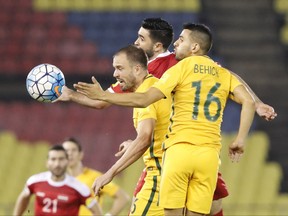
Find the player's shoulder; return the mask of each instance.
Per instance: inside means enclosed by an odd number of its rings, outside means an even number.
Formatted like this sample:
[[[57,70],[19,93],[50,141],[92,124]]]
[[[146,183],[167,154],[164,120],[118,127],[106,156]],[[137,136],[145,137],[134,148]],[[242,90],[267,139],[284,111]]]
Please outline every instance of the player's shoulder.
[[[153,74],[148,74],[145,78],[142,84],[137,88],[136,92],[143,92],[147,90],[149,88],[155,83],[159,80],[159,79],[152,75]]]
[[[88,167],[84,167],[84,169],[82,175],[87,176],[97,177],[103,174],[103,173],[99,171]]]
[[[70,175],[66,174],[66,181],[65,179],[66,183],[67,186],[72,188],[78,192],[83,196],[87,197],[90,196],[90,188],[86,185],[78,180],[74,177]]]
[[[43,172],[30,176],[27,181],[27,185],[30,185],[35,183],[44,182],[48,180],[50,178],[51,174],[49,171],[45,171],[47,172]]]
[[[176,63],[179,62],[176,59],[175,53],[174,53],[167,51],[166,52],[159,54],[154,60],[155,62],[159,61],[164,62],[168,62],[172,61]],[[150,62],[153,63],[153,60]]]
[[[107,89],[110,93],[119,93],[123,92],[120,86],[119,82],[117,82],[113,84]]]

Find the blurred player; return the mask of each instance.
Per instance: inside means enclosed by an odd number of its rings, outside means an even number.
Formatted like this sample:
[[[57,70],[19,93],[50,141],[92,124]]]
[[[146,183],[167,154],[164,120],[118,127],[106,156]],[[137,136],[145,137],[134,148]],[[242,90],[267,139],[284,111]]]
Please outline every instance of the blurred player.
[[[100,172],[84,166],[82,162],[83,156],[84,158],[84,153],[81,144],[75,138],[71,137],[64,141],[62,144],[67,153],[69,158],[68,173],[77,178],[81,182],[85,184],[90,188],[91,188],[95,178],[96,178],[103,174]],[[128,194],[122,190],[119,186],[111,182],[102,190],[98,200],[98,202],[102,207],[103,201],[103,196],[107,195],[113,199],[112,207],[111,207],[106,215],[118,215],[128,203],[130,200]],[[92,215],[85,205],[80,207],[79,215],[83,215],[87,216]],[[92,190],[93,197],[94,199],[94,193]]]
[[[238,133],[235,139],[229,146],[230,157],[232,161],[238,161],[244,150],[244,141],[248,134],[254,116],[255,108],[254,100],[243,85],[226,69],[220,66],[207,56],[212,44],[212,36],[210,31],[206,26],[199,24],[185,24],[179,38],[174,44],[177,59],[182,60],[167,71],[160,80],[145,92],[137,93],[115,94],[104,92],[94,77],[93,84],[84,83],[80,82],[74,85],[77,91],[93,99],[98,99],[120,105],[144,108],[172,94],[172,109],[168,134],[163,144],[164,156],[160,188],[159,205],[164,208],[165,215],[198,215],[209,214],[211,208],[213,195],[216,187],[219,155],[221,147],[221,137],[220,133],[223,111],[228,97],[242,105],[241,117]],[[96,180],[94,184],[95,195],[101,189],[103,182]]]
[[[168,49],[173,39],[173,27],[166,21],[159,18],[148,18],[143,21],[138,33],[138,37],[135,43],[136,46],[142,48],[146,53],[149,59],[148,66],[148,72],[158,78],[161,78],[165,71],[174,65],[179,61],[175,59],[175,54],[168,51]],[[112,105],[104,101],[92,100],[76,92],[64,87],[63,89],[63,93],[58,100],[65,101],[73,101],[80,104],[97,109],[101,109]],[[215,193],[214,200],[211,211],[212,215],[222,216],[222,198],[228,196],[228,192],[220,173]],[[249,91],[253,96],[256,101],[255,105],[258,115],[268,120],[275,119],[276,115],[272,107],[263,103],[240,77],[236,75],[240,80],[249,90]],[[118,93],[123,92],[120,87],[119,82],[117,82],[106,91]],[[145,169],[139,180],[134,194],[136,195],[142,185],[146,174]],[[128,86],[124,91],[130,91]]]
[[[36,196],[34,214],[37,215],[48,216],[57,215],[78,216],[80,205],[86,205],[89,209],[92,215],[102,215],[100,208],[98,205],[96,200],[94,199],[87,203],[87,199],[91,196],[90,189],[85,185],[66,173],[66,171],[68,164],[68,156],[64,148],[60,145],[56,145],[51,147],[48,153],[47,164],[48,171],[31,176],[27,181],[24,189],[19,196],[16,202],[13,214],[15,216],[23,215],[33,194]]]

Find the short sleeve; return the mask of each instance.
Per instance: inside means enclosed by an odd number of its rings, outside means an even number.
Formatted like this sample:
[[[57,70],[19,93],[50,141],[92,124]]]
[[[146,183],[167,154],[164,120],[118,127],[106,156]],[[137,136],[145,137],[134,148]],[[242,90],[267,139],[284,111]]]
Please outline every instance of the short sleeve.
[[[172,94],[171,93],[180,81],[182,65],[182,61],[177,64],[166,71],[158,82],[157,82],[151,87],[154,87],[158,89],[167,97]]]
[[[229,99],[230,97],[233,101],[234,97],[233,93],[236,87],[243,85],[238,79],[237,77],[232,74],[231,75],[230,86],[230,90]]]

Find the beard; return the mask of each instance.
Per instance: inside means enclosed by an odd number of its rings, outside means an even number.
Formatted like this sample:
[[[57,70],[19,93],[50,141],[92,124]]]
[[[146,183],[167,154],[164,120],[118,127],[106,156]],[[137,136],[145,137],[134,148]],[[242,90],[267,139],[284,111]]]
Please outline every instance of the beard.
[[[66,168],[68,167],[63,168],[59,168],[59,166],[57,169],[57,167],[53,169],[51,169],[51,173],[56,177],[59,178],[65,175],[66,172]]]

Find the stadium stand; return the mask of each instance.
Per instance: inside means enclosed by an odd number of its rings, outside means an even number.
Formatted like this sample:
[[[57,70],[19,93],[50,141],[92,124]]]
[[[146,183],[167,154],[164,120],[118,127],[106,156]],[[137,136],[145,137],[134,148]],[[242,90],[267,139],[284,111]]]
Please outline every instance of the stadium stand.
[[[274,0],[273,3],[274,3],[273,6],[275,10],[279,15],[281,20],[282,20],[281,24],[282,24],[280,28],[280,38],[283,43],[284,44],[285,44],[287,51],[288,49],[288,13],[288,1],[286,0]]]
[[[45,162],[49,145],[47,142],[41,142],[29,143],[25,141],[21,141],[16,137],[14,132],[8,131],[2,131],[0,134],[1,170],[0,177],[0,181],[3,186],[0,190],[0,201],[1,205],[7,205],[12,207],[15,200],[18,195],[23,188],[25,182],[28,177],[36,172],[39,172],[45,170]],[[10,215],[11,213],[7,213],[2,215]]]
[[[106,110],[100,111],[96,111],[92,109],[85,108],[72,104],[42,104],[38,102],[32,103],[12,102],[10,103],[0,103],[1,116],[3,116],[3,120],[0,124],[0,129],[5,130],[14,131],[19,139],[34,142],[42,140],[54,144],[61,142],[65,137],[74,136],[80,139],[91,154],[87,154],[85,158],[87,164],[93,167],[96,163],[100,166],[96,169],[105,170],[110,166],[115,159],[107,156],[103,152],[116,152],[120,143],[126,139],[133,137],[135,133],[132,120],[132,109],[117,107],[112,107]]]
[[[83,32],[78,26],[71,26],[67,24],[67,15],[62,12],[38,12],[32,9],[32,0],[21,0],[21,4],[25,5],[25,7],[3,1],[3,6],[0,10],[0,24],[1,28],[0,32],[1,44],[1,52],[4,56],[0,61],[1,73],[10,73],[25,74],[35,66],[43,62],[49,62],[58,65],[66,74],[73,73],[89,73],[96,70],[103,58],[97,56],[97,48],[95,44],[84,40],[83,36]],[[111,71],[111,64],[102,64],[99,68],[100,73]],[[81,61],[82,56],[85,57],[85,61]],[[14,16],[10,16],[13,12]],[[86,54],[83,56],[82,53]]]
[[[33,0],[34,6],[37,10],[46,11],[54,10],[71,11],[126,11],[124,12],[131,11],[155,11],[159,12],[164,11],[176,11],[187,12],[185,11],[194,12],[200,12],[201,4],[199,0],[181,0],[181,2],[174,0],[148,0],[144,1],[140,0],[134,0],[130,1],[124,0],[84,0],[80,1],[74,0]]]
[[[151,4],[146,3],[151,6],[152,11],[159,10],[161,5],[161,12],[150,12],[120,11],[127,7],[127,1],[115,1],[69,1],[21,0],[21,6],[3,1],[3,8],[1,6],[0,25],[7,28],[1,29],[1,36],[6,42],[1,45],[5,57],[0,61],[0,65],[2,72],[11,73],[26,73],[34,66],[43,62],[48,62],[56,65],[67,74],[88,73],[92,72],[101,74],[106,73],[112,70],[111,63],[111,57],[115,51],[125,45],[133,43],[136,38],[137,31],[144,17],[149,17],[160,16],[170,21],[174,25],[176,34],[179,34],[183,22],[189,20],[198,21],[197,13],[200,6],[199,1],[196,0],[183,2],[181,12],[177,12],[177,8],[171,9],[176,5],[176,1],[171,0],[164,4],[160,2]],[[116,12],[105,11],[101,10],[97,11],[90,11],[95,7],[89,5],[89,2],[94,5],[101,5],[101,2],[111,9],[110,5],[114,5]],[[128,3],[132,10],[136,7],[143,9],[144,1],[132,1]],[[121,32],[121,35],[115,32],[118,28]],[[81,9],[81,5],[87,7]],[[9,16],[12,12],[15,16]],[[14,64],[16,60],[19,64]]]
[[[249,137],[246,143],[245,153],[238,164],[232,163],[228,157],[228,146],[233,139],[235,134],[224,134],[222,142],[223,146],[221,154],[221,163],[220,170],[227,184],[230,195],[226,198],[225,198],[223,203],[225,211],[225,215],[277,215],[276,211],[277,211],[278,200],[281,196],[279,194],[283,172],[281,167],[278,163],[266,161],[270,145],[268,135],[262,132],[253,132]],[[286,214],[288,209],[286,208]]]

